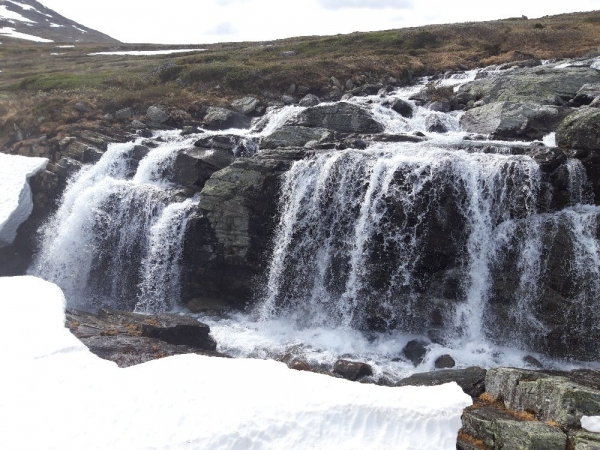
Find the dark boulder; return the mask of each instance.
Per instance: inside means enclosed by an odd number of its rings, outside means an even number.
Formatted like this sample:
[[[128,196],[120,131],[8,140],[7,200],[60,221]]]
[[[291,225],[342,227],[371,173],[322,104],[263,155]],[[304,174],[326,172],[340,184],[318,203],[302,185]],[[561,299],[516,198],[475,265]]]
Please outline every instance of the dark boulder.
[[[449,355],[443,355],[441,356],[435,360],[434,365],[436,369],[450,369],[454,367],[455,367],[456,363],[454,359]]]
[[[241,114],[250,115],[255,112],[258,106],[259,102],[255,97],[248,96],[234,101],[231,103],[231,107],[236,111]]]
[[[313,94],[307,94],[306,96],[302,98],[299,102],[299,106],[306,107],[311,107],[316,106],[321,103],[320,102],[320,98]]]
[[[572,102],[578,105],[590,105],[596,98],[600,97],[600,83],[594,83],[592,84],[585,84],[577,93]]]
[[[447,127],[440,118],[436,115],[430,115],[426,117],[425,125],[426,131],[431,132],[440,133],[444,133],[448,131]]]
[[[418,366],[422,362],[424,358],[427,353],[427,347],[428,343],[424,341],[418,340],[412,340],[407,343],[402,352],[405,358],[412,362],[414,366]]]
[[[457,369],[441,370],[430,372],[415,374],[396,383],[396,386],[435,386],[452,382],[456,382],[463,390],[467,394],[474,398],[479,397],[485,390],[485,384],[486,370],[478,367],[472,367],[465,369]]]
[[[402,99],[395,99],[387,104],[390,108],[402,116],[406,118],[411,118],[414,114],[412,105],[408,102]]]
[[[147,111],[146,117],[149,121],[154,123],[161,124],[165,122],[169,119],[169,113],[165,112],[163,108],[158,106],[150,106]]]
[[[351,133],[379,133],[383,131],[383,126],[372,118],[367,111],[356,105],[344,102],[334,104],[322,105],[308,108],[300,113],[298,116],[288,121],[286,125],[302,126],[316,128],[325,128],[333,131]]]
[[[370,376],[374,374],[373,373],[371,366],[365,363],[345,360],[338,360],[334,365],[333,369],[333,373],[337,374],[351,381],[355,381],[366,376]]]

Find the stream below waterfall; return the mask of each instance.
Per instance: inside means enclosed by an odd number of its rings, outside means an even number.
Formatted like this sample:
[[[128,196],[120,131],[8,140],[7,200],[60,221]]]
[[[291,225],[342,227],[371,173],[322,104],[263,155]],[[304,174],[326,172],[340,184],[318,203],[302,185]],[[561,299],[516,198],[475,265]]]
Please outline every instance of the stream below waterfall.
[[[553,193],[543,184],[539,164],[529,156],[505,153],[502,141],[490,141],[486,152],[454,148],[468,135],[459,128],[460,112],[436,112],[416,105],[407,99],[423,87],[425,80],[419,85],[398,89],[384,96],[351,97],[347,102],[366,108],[387,134],[422,132],[428,139],[424,142],[373,143],[365,149],[334,150],[295,162],[282,178],[280,209],[265,282],[257,291],[258,301],[249,311],[195,316],[210,327],[219,351],[237,357],[302,360],[317,368],[330,368],[337,359],[346,358],[369,363],[374,368],[374,381],[393,382],[416,372],[433,371],[436,358],[450,354],[458,368],[504,366],[529,367],[523,358],[531,354],[548,368],[567,369],[594,365],[552,359],[528,350],[526,344],[542,335],[546,327],[535,318],[539,279],[549,263],[543,243],[560,232],[573,244],[575,278],[583,286],[577,297],[577,312],[565,311],[566,320],[600,320],[600,243],[596,237],[598,207],[594,207],[583,166],[575,159],[568,161],[568,198],[563,209],[552,211]],[[184,312],[179,302],[181,267],[187,222],[202,202],[202,193],[191,193],[173,182],[169,175],[178,152],[203,137],[227,133],[255,142],[275,131],[305,108],[296,105],[270,109],[250,130],[209,131],[182,137],[178,131],[157,131],[153,138],[159,145],[145,154],[137,154],[142,138],[130,143],[112,144],[97,164],[86,166],[72,177],[56,213],[42,229],[41,248],[29,272],[61,286],[71,308],[92,310],[108,307],[146,313],[170,311]],[[402,357],[402,350],[409,340],[424,337],[423,325],[432,337],[426,357],[417,367]],[[513,283],[517,306],[507,313],[491,294],[502,282]],[[382,104],[398,98],[412,103],[416,113],[408,120]],[[474,79],[478,70],[446,78],[441,84],[456,86]],[[427,132],[426,120],[435,115],[449,131],[442,133]],[[494,275],[515,264],[517,276],[507,282]],[[427,271],[436,263],[447,268],[440,279]],[[432,228],[451,240],[431,241]],[[543,144],[554,146],[554,135],[547,135]],[[443,301],[447,294],[462,301]],[[510,322],[510,329],[498,329]]]

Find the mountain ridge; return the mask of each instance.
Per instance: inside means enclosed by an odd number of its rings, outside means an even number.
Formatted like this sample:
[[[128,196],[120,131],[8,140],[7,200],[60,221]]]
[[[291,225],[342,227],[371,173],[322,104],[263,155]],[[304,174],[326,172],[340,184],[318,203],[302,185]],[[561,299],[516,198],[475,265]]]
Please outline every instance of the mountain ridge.
[[[43,43],[47,42],[68,43],[120,43],[119,41],[103,33],[80,24],[63,16],[34,0],[0,0],[0,37],[17,39]]]

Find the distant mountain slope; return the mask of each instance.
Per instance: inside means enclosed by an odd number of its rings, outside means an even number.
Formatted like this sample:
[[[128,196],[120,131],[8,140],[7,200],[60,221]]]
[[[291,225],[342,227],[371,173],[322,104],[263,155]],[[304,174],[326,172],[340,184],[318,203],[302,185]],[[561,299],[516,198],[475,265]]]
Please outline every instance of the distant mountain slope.
[[[0,0],[0,38],[7,37],[37,42],[75,42],[98,43],[119,43],[109,36],[84,26],[64,17],[34,0]]]

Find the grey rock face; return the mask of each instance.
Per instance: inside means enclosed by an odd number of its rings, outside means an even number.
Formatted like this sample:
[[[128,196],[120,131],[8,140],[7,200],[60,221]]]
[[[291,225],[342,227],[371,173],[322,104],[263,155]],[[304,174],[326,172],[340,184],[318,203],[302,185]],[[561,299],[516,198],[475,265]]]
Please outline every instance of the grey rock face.
[[[565,118],[556,131],[556,137],[557,145],[562,148],[596,150],[600,150],[600,109],[596,108],[585,108],[577,111]]]
[[[565,101],[572,99],[583,85],[590,83],[600,83],[600,71],[585,67],[571,67],[562,69],[536,67],[520,69],[509,72],[491,76],[468,83],[459,88],[459,95],[464,94],[475,100],[483,99],[487,103],[500,101],[523,102],[534,102],[552,105],[556,104],[556,95]]]
[[[156,106],[150,106],[147,111],[146,116],[149,121],[156,123],[161,124],[165,122],[169,119],[169,114],[160,107]]]
[[[567,442],[567,437],[561,430],[541,422],[520,420],[507,412],[489,407],[483,407],[473,410],[466,411],[462,416],[463,428],[464,432],[481,440],[487,448],[492,449],[552,450],[564,450]]]
[[[427,347],[428,343],[423,341],[415,340],[410,340],[406,345],[403,350],[403,354],[405,358],[412,362],[414,366],[418,366],[422,362],[424,358],[427,353]]]
[[[583,431],[571,431],[568,436],[569,448],[575,450],[600,450],[600,434]]]
[[[383,131],[383,126],[372,118],[368,112],[357,106],[349,103],[342,102],[334,104],[326,105],[321,105],[309,108],[300,113],[296,118],[290,120],[286,125],[293,125],[311,127],[326,128],[333,131],[352,133],[379,133]]]
[[[213,173],[228,166],[233,162],[235,158],[232,152],[226,149],[206,149],[195,147],[180,151],[177,155],[173,167],[172,175],[169,179],[178,184],[195,189],[200,190]]]
[[[201,303],[205,300],[219,299],[231,307],[242,307],[254,299],[257,278],[264,275],[268,262],[264,256],[270,248],[279,197],[279,179],[290,167],[293,162],[306,156],[306,149],[286,149],[282,150],[265,150],[251,158],[238,158],[229,166],[213,174],[206,183],[201,193],[200,214],[189,223],[184,249],[182,283],[182,302],[186,303],[193,299]]]
[[[566,108],[529,103],[509,102],[496,102],[467,111],[460,120],[462,130],[473,133],[488,134],[494,138],[513,139],[538,139],[557,128],[561,121],[569,114],[570,110]]]
[[[256,98],[248,96],[234,101],[231,103],[231,107],[236,111],[241,114],[248,115],[252,114],[256,109],[259,102]]]
[[[209,107],[206,115],[204,119],[204,127],[211,129],[243,128],[248,128],[251,122],[250,118],[241,114],[229,110],[224,108],[216,107]]]
[[[294,126],[283,126],[270,135],[263,139],[261,143],[261,148],[265,149],[269,149],[281,147],[302,147],[307,143],[311,141],[323,142],[332,138],[332,134],[329,130],[322,128],[313,128]]]
[[[583,415],[591,416],[600,414],[600,390],[574,382],[565,376],[553,376],[538,372],[518,369],[504,368],[496,368],[488,371],[485,382],[487,392],[492,396],[503,400],[507,408],[518,411],[529,411],[534,413],[539,420],[546,421],[551,420],[562,426],[580,426],[580,420]]]

